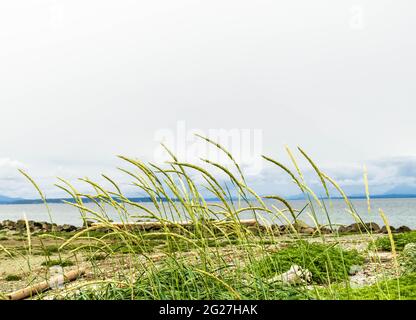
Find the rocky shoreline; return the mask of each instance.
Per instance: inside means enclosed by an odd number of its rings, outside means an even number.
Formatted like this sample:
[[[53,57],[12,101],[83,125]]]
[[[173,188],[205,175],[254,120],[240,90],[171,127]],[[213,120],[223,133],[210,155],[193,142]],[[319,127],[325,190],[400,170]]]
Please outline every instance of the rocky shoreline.
[[[266,229],[271,229],[275,235],[293,233],[294,230],[299,233],[307,235],[313,235],[318,233],[325,234],[330,234],[334,233],[343,234],[358,234],[370,232],[372,233],[387,234],[388,232],[386,225],[381,227],[376,223],[372,222],[362,224],[360,223],[355,223],[348,225],[338,225],[331,228],[327,226],[320,226],[319,229],[315,227],[311,227],[302,221],[298,221],[298,222],[291,225],[279,225],[263,226],[259,225],[251,228],[254,230],[256,229],[260,232],[268,230]],[[407,226],[401,226],[397,228],[390,226],[391,233],[400,233],[409,232],[413,230]]]
[[[276,224],[268,226],[256,224],[248,227],[249,230],[260,233],[263,232],[271,232],[275,235],[279,235],[293,233],[293,231],[307,235],[313,235],[317,233],[326,234],[336,233],[345,234],[355,234],[368,232],[386,234],[388,233],[386,225],[381,227],[375,222],[371,222],[362,224],[358,223],[354,223],[349,225],[344,225],[333,227],[332,229],[326,226],[321,226],[320,228],[312,227],[301,221],[299,221],[291,225],[280,225]],[[15,221],[9,220],[0,221],[0,231],[3,230],[22,233],[27,231],[27,226],[29,227],[30,232],[34,234],[48,232],[74,232],[79,231],[85,228],[67,224],[60,225],[43,221],[39,222],[31,220],[27,220],[27,225],[25,220],[19,220]],[[401,233],[413,231],[412,229],[406,226],[395,227],[390,226],[391,233]],[[144,231],[153,231],[151,230],[161,229],[156,227],[147,228],[138,224],[137,228]],[[88,226],[92,225],[91,221],[86,223]],[[190,229],[194,226],[190,225],[185,228]],[[101,228],[100,231],[105,231],[105,228]]]
[[[37,222],[32,220],[28,220],[26,225],[26,220],[19,220],[15,221],[9,220],[5,220],[0,223],[0,230],[6,230],[20,232],[27,232],[27,226],[28,225],[30,232],[34,233],[47,232],[72,232],[77,231],[82,229],[82,227],[78,227],[68,224],[60,225],[43,221],[41,222]]]

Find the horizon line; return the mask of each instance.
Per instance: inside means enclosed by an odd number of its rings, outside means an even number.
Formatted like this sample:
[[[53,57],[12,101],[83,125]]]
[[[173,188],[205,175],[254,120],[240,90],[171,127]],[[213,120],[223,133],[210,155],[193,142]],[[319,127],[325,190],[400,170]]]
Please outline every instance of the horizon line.
[[[0,200],[0,205],[27,204],[41,204],[45,202],[45,201],[40,198],[35,199],[17,198],[8,198],[8,200]],[[404,194],[384,194],[370,195],[369,198],[372,199],[403,199],[416,198],[416,194]],[[58,197],[60,198],[50,198],[46,200],[46,203],[64,203],[64,201],[71,202],[75,202],[74,198]],[[152,198],[144,196],[140,197],[132,196],[130,197],[126,197],[128,200],[132,200],[138,202],[152,202]],[[307,199],[302,195],[293,195],[284,197],[287,200],[302,200]],[[352,199],[367,199],[367,196],[363,194],[364,195],[347,195],[347,198]],[[338,200],[344,198],[341,196],[328,197],[326,196],[318,196],[322,200],[326,200],[331,199]],[[214,197],[209,197],[204,199],[207,201],[217,201],[221,199]],[[93,202],[91,199],[87,198],[81,197],[81,199],[88,203]],[[229,200],[238,200],[238,197],[233,197]],[[163,201],[167,201],[167,198],[157,198]],[[115,200],[121,199],[117,197],[113,197],[114,201]],[[247,200],[256,200],[254,197]],[[179,201],[176,198],[172,201]],[[264,197],[263,195],[260,197]]]

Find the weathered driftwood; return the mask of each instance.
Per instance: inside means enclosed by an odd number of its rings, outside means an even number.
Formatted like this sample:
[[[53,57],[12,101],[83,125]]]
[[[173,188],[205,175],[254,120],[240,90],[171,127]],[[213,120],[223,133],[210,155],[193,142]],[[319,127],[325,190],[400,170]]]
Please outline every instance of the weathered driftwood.
[[[68,282],[73,281],[85,273],[85,268],[80,268],[78,269],[67,272],[62,275],[51,277],[48,281],[44,281],[27,287],[16,291],[7,295],[9,300],[20,300],[25,299],[31,297],[48,290],[64,282]]]
[[[180,226],[184,227],[193,225],[193,221],[181,221],[169,223],[163,223],[155,221],[146,221],[144,222],[120,223],[111,223],[111,226],[122,228],[136,228],[144,230],[149,230],[151,229],[156,230],[161,229],[165,227],[171,227]],[[254,226],[259,225],[255,219],[246,219],[239,221],[241,225],[248,226]],[[96,227],[109,228],[109,224],[97,223],[93,223],[92,226]],[[214,221],[217,223],[226,223],[229,221]]]

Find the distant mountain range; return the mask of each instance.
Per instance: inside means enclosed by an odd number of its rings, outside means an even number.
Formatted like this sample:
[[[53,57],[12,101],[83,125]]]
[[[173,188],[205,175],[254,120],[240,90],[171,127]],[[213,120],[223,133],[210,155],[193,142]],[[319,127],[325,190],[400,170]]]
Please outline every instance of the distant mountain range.
[[[372,199],[388,199],[407,198],[416,198],[416,194],[394,194],[386,193],[384,194],[374,195],[370,195],[371,200]],[[301,200],[306,198],[303,194],[298,194],[300,195],[290,196],[286,198],[289,200]],[[348,195],[349,200],[350,199],[366,199],[366,195]],[[342,197],[340,196],[331,196],[331,199],[342,199]],[[326,195],[324,196],[317,196],[320,198],[327,198]]]
[[[3,196],[0,195],[0,205],[3,204],[40,204],[44,203],[42,199],[29,199],[15,198],[11,198]],[[55,198],[51,199],[47,199],[47,203],[55,203],[57,204],[65,202],[69,202],[73,203],[75,202],[73,198]],[[153,200],[149,197],[136,197],[138,198],[132,197],[134,198],[128,198],[130,201],[135,202],[150,202]],[[87,198],[82,199],[84,203],[89,203],[93,201]]]
[[[407,185],[400,185],[402,186],[397,186],[391,189],[384,193],[380,194],[370,195],[370,199],[383,199],[412,198],[416,198],[416,187]],[[366,199],[366,194],[349,194],[347,198],[354,199]],[[298,195],[288,197],[289,200],[297,200],[304,199],[303,193]],[[322,198],[326,198],[326,195],[318,194],[318,197]],[[333,196],[332,199],[343,198],[340,196]]]
[[[16,202],[17,201],[23,200],[24,199],[16,198],[12,198],[0,195],[0,204],[6,204],[10,203],[11,204]]]
[[[401,185],[393,188],[386,192],[385,194],[395,195],[404,194],[410,194],[415,195],[416,193],[416,188],[415,186],[407,185]]]
[[[32,199],[12,198],[0,195],[0,205],[15,204],[41,204],[44,202],[40,199]],[[370,195],[371,199],[383,199],[412,198],[416,198],[416,193],[395,193],[390,191],[384,194],[376,195]],[[55,198],[53,199],[47,199],[47,203],[56,204],[62,203],[65,201],[74,203],[74,198]],[[129,200],[133,202],[152,202],[152,199],[149,197],[130,197]],[[305,198],[303,194],[292,196],[287,197],[288,200],[301,200]],[[351,199],[364,199],[367,197],[364,195],[349,195],[348,197]],[[83,198],[83,203],[89,203],[93,201],[87,198]],[[205,201],[215,201],[219,199],[213,198],[206,198]],[[332,199],[337,199],[342,197],[332,197]],[[114,200],[119,201],[115,198]]]

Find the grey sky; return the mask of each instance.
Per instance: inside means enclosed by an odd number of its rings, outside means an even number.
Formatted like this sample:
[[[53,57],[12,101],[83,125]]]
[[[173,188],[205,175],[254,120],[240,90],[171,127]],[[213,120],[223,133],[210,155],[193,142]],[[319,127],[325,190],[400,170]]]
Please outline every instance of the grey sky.
[[[259,128],[263,130],[263,153],[285,160],[284,145],[301,146],[311,154],[318,163],[339,175],[348,172],[356,183],[360,178],[362,164],[367,163],[374,190],[386,191],[399,182],[414,186],[414,181],[403,170],[415,173],[415,107],[416,41],[414,36],[416,3],[412,1],[335,1],[331,0],[253,1],[182,1],[111,1],[95,0],[49,1],[20,0],[0,2],[0,194],[11,196],[34,196],[33,192],[16,173],[16,167],[24,167],[48,190],[56,175],[73,178],[107,172],[119,163],[114,156],[124,154],[150,159],[156,146],[153,134],[164,127],[174,129],[178,120],[185,120],[189,127],[205,130],[212,128]],[[255,184],[269,185],[278,182],[261,180],[261,174]]]

